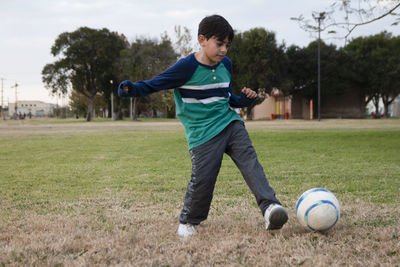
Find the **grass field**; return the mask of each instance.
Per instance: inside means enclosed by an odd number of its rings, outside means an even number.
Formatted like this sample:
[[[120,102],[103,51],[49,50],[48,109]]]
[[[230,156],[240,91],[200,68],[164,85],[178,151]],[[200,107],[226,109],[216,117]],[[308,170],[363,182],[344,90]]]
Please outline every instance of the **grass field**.
[[[376,120],[269,121],[247,122],[246,126],[268,178],[289,213],[289,222],[282,230],[267,232],[253,196],[231,160],[225,157],[218,179],[209,218],[200,226],[197,234],[187,239],[176,237],[179,216],[191,168],[183,128],[176,120],[129,122],[91,122],[60,120],[0,121],[0,266],[101,266],[105,265],[142,266],[400,266],[400,120]],[[337,225],[326,234],[314,233],[302,228],[295,218],[295,204],[301,193],[313,187],[322,187],[333,191],[342,205],[342,216]]]

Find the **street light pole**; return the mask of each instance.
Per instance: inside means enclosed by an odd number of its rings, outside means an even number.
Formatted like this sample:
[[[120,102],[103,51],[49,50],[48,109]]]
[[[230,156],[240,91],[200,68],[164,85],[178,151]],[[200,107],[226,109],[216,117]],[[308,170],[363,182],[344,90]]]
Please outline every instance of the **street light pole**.
[[[130,97],[130,119],[133,120],[133,116],[132,107],[133,109],[132,104],[132,97]]]
[[[113,85],[112,87],[113,83],[113,80],[110,80],[111,88],[111,116],[113,121],[115,119],[114,115],[114,111],[113,96],[113,87],[112,89]]]
[[[17,102],[17,96],[18,92],[17,89],[19,85],[17,83],[16,81],[14,86],[11,86],[11,88],[15,88],[15,108],[14,106],[15,110],[16,115],[18,110],[17,104],[18,100]]]

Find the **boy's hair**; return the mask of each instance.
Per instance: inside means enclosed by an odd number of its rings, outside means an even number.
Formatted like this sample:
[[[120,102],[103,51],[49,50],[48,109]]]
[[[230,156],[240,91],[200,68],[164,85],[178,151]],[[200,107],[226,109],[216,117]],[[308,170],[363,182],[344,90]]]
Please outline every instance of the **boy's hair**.
[[[212,15],[206,17],[200,22],[198,30],[198,35],[203,35],[208,39],[209,39],[214,36],[220,41],[224,41],[227,36],[228,38],[229,43],[231,43],[234,37],[234,32],[231,26],[227,20],[226,19],[219,15]]]

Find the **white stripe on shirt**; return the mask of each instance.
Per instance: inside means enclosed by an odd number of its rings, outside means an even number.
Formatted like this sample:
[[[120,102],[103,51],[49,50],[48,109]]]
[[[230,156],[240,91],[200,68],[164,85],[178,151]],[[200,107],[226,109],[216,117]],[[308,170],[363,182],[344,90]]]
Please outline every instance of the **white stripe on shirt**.
[[[182,101],[185,103],[198,103],[207,104],[221,100],[225,99],[227,97],[211,97],[209,98],[202,99],[188,98],[182,98]]]
[[[218,88],[225,88],[229,87],[229,82],[225,82],[227,83],[219,83],[203,85],[196,86],[194,85],[185,85],[179,88],[182,89],[199,90],[217,89]]]

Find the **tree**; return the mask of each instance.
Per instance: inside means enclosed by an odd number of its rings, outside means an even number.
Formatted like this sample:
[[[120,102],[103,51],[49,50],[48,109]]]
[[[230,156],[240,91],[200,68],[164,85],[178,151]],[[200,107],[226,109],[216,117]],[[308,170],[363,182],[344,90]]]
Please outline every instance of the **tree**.
[[[120,64],[121,68],[121,75],[130,78],[135,81],[140,80],[148,80],[159,74],[175,62],[177,58],[177,54],[175,53],[170,40],[165,37],[159,42],[158,40],[142,39],[138,39],[131,43],[130,47],[122,51],[122,56]],[[172,90],[165,90],[140,99],[141,102],[148,104],[146,105],[154,110],[160,109],[164,110],[167,114],[175,116],[175,108]],[[135,105],[134,119],[137,117],[136,110],[139,98],[134,98],[134,107]]]
[[[321,12],[312,12],[313,20],[307,19],[302,15],[290,19],[297,21],[302,29],[311,33],[317,33],[318,31],[327,32],[332,38],[345,39],[346,43],[348,38],[356,28],[375,22],[384,18],[385,17],[390,16],[394,19],[392,25],[395,26],[400,22],[400,13],[395,13],[400,7],[400,0],[335,0],[327,9]],[[321,28],[316,23],[317,18],[322,18]]]
[[[384,63],[379,67],[381,75],[380,78],[382,79],[381,90],[381,96],[384,106],[384,115],[389,118],[389,106],[393,103],[395,99],[400,93],[400,37],[389,38],[384,41],[388,44],[382,52],[380,56],[386,58],[386,60],[381,62]],[[381,78],[386,77],[383,79]]]
[[[166,69],[176,62],[178,55],[174,51],[171,41],[167,36],[163,36],[161,42],[157,44],[155,48],[155,52],[152,60],[157,64],[152,66],[151,75],[153,77],[159,74]],[[157,109],[164,111],[166,118],[175,118],[176,114],[175,109],[175,103],[173,94],[173,90],[164,90],[153,95],[152,93],[149,97],[150,99],[150,105],[153,109],[155,115]],[[191,50],[185,49],[187,54],[191,52]]]
[[[114,112],[114,119],[121,120],[123,119],[122,109],[125,102],[126,104],[126,99],[124,99],[117,97],[118,93],[118,86],[120,81],[127,79],[127,77],[121,76],[121,69],[120,62],[121,54],[123,50],[119,50],[119,57],[114,61],[114,65],[112,67],[112,71],[111,75],[105,79],[102,92],[102,96],[104,100],[103,105],[104,103],[103,109],[109,110],[108,114],[108,118],[112,118],[112,112]],[[119,36],[124,44],[124,49],[126,49],[130,44],[125,35],[121,33]],[[111,98],[111,94],[113,94],[113,106],[114,110],[112,110]]]
[[[287,48],[286,52],[288,59],[287,77],[288,77],[290,81],[288,89],[290,93],[294,93],[296,91],[301,91],[303,97],[309,99],[313,99],[316,94],[316,72],[315,63],[316,61],[314,52],[310,53],[310,49],[297,47],[297,46],[293,45]]]
[[[193,52],[192,40],[192,36],[190,30],[186,27],[181,27],[180,25],[176,25],[174,28],[176,40],[175,45],[175,49],[181,58],[186,56]]]
[[[255,104],[260,104],[266,97],[266,93],[270,93],[273,88],[282,86],[285,81],[286,57],[284,49],[284,44],[278,45],[275,37],[275,33],[267,31],[263,28],[256,28],[240,33],[236,33],[230,49],[229,48],[228,55],[231,59],[233,64],[233,89],[235,94],[239,94],[243,87],[250,87],[258,93],[259,97]],[[252,107],[249,107],[246,111],[250,114]]]
[[[87,113],[88,104],[87,101],[87,97],[76,91],[72,91],[70,97],[70,102],[69,104],[72,110],[72,112],[78,116],[85,116]]]
[[[70,100],[69,105],[71,108],[73,114],[84,117],[88,112],[88,98],[84,96],[84,95],[77,91],[72,91],[70,96]],[[96,114],[100,114],[100,113],[105,111],[103,108],[107,106],[106,99],[102,96],[98,94],[95,96],[94,105],[94,111]]]
[[[321,72],[325,75],[322,75],[321,80],[321,96],[338,95],[342,95],[349,89],[346,76],[346,71],[343,66],[346,61],[346,57],[342,50],[338,49],[335,45],[332,44],[328,45],[321,41]],[[317,49],[317,42],[312,42],[307,46],[308,54],[310,55],[314,54],[312,58],[314,69],[314,80],[317,72],[317,58],[315,57],[315,52]],[[313,90],[317,91],[317,86],[314,82],[313,86],[314,86]]]
[[[400,93],[400,37],[392,37],[391,33],[383,32],[379,34],[367,37],[360,37],[353,40],[344,48],[347,53],[349,58],[348,65],[348,70],[352,73],[351,80],[352,82],[362,88],[366,98],[366,102],[372,101],[375,107],[375,112],[379,114],[379,100],[382,99],[384,104],[384,114],[388,117],[388,107]]]
[[[51,49],[52,56],[60,58],[58,60],[45,66],[42,71],[42,79],[46,86],[53,94],[57,93],[66,94],[69,88],[72,84],[72,90],[80,93],[88,99],[87,121],[91,121],[94,116],[94,101],[97,93],[101,93],[109,86],[109,81],[114,75],[114,66],[120,55],[120,51],[125,47],[125,41],[116,33],[111,32],[105,28],[98,30],[86,27],[82,27],[73,32],[65,32],[59,35]]]
[[[287,76],[289,80],[288,84],[289,86],[288,93],[300,92],[301,96],[307,99],[312,99],[315,103],[317,99],[317,59],[316,55],[317,47],[317,41],[310,43],[307,47],[301,48],[294,45],[290,46],[286,51],[288,59],[288,65]],[[345,66],[347,61],[347,57],[343,50],[339,49],[334,45],[328,45],[321,41],[321,68],[322,72],[321,79],[321,96],[324,98],[334,95],[342,95],[351,89],[348,82],[348,75]]]

